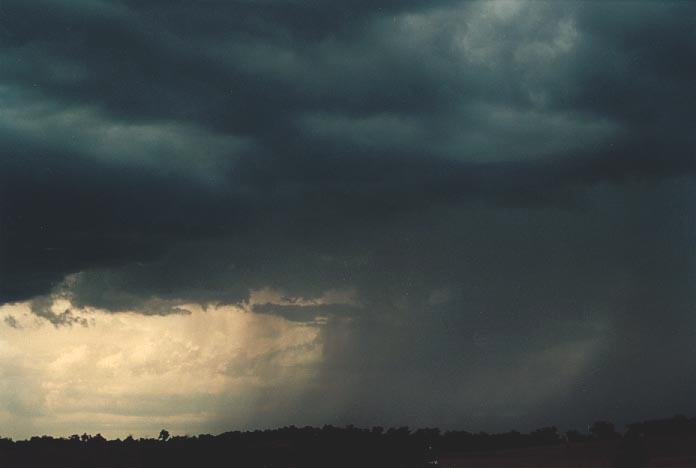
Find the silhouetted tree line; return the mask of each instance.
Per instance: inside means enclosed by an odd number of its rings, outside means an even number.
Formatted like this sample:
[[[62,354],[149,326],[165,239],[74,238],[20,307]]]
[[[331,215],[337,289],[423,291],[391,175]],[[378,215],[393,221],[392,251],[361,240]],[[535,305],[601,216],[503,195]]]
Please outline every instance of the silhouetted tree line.
[[[514,431],[492,434],[481,432],[453,431],[443,432],[429,428],[412,431],[407,427],[384,429],[378,426],[370,429],[349,426],[341,428],[328,425],[321,428],[292,426],[271,430],[223,433],[219,435],[171,436],[164,428],[157,438],[132,438],[109,440],[100,435],[76,434],[66,438],[43,436],[17,441],[0,437],[0,466],[15,467],[127,467],[279,467],[426,467],[442,452],[473,453],[540,446],[606,441],[613,441],[620,448],[614,466],[638,468],[646,464],[649,457],[645,441],[652,437],[696,435],[696,418],[676,417],[668,419],[647,421],[628,425],[625,434],[618,433],[611,422],[599,421],[590,426],[587,433],[571,431],[560,433],[556,427],[544,427],[526,434]]]

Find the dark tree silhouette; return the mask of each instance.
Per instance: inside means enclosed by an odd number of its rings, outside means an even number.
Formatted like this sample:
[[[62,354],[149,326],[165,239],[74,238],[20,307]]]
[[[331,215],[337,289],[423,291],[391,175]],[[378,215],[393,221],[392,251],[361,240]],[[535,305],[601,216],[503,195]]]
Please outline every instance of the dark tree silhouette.
[[[526,434],[514,431],[495,434],[460,431],[441,432],[437,429],[427,428],[413,431],[406,427],[384,429],[380,427],[370,428],[325,426],[321,428],[291,426],[273,430],[245,432],[234,431],[217,435],[203,434],[196,436],[172,436],[164,428],[157,438],[134,439],[131,435],[122,440],[108,440],[100,435],[73,435],[68,438],[36,437],[22,441],[0,438],[0,467],[101,468],[192,468],[246,467],[253,468],[327,467],[346,468],[420,468],[433,465],[443,454],[454,453],[461,457],[473,457],[488,452],[485,456],[494,456],[496,451],[523,450],[545,450],[544,446],[557,453],[555,446],[566,444],[562,452],[570,456],[576,443],[580,446],[591,444],[609,453],[608,463],[613,458],[613,468],[644,468],[653,453],[669,453],[695,446],[696,419],[678,417],[670,419],[647,421],[630,425],[624,437],[617,433],[612,422],[599,421],[592,425],[588,435],[569,430],[563,438],[554,426],[541,428]]]

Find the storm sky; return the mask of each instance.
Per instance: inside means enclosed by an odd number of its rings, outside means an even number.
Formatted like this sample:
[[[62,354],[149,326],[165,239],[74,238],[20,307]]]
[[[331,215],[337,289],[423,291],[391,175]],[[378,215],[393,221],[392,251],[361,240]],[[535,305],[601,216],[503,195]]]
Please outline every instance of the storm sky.
[[[0,4],[0,427],[6,436],[92,431],[110,435],[207,432],[306,424],[402,425],[498,431],[553,425],[582,428],[598,418],[621,423],[696,411],[696,142],[696,4],[689,2],[395,1],[233,0],[3,0]]]

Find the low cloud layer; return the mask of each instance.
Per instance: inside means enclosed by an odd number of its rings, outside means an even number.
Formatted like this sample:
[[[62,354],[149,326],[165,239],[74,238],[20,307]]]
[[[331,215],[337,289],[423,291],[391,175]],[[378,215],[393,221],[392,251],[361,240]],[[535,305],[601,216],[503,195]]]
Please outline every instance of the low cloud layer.
[[[289,327],[311,327],[321,345],[311,381],[293,384],[266,417],[250,415],[245,425],[346,423],[431,425],[496,430],[553,424],[584,427],[588,419],[611,418],[621,421],[696,411],[693,351],[695,148],[690,122],[695,93],[696,12],[689,2],[552,2],[496,1],[314,2],[270,0],[262,2],[9,1],[0,8],[0,302],[47,323],[34,343],[40,348],[54,340],[99,336],[120,316],[167,330],[182,321],[207,323],[218,308],[244,309],[239,321],[277,320]],[[0,346],[34,333],[30,316],[8,312],[0,325]],[[202,431],[237,424],[231,389],[222,407],[195,423]],[[53,415],[64,429],[82,420]],[[13,356],[34,360],[32,348],[21,348]],[[8,419],[20,409],[2,406]],[[257,335],[251,334],[243,346],[255,346]],[[92,325],[88,310],[102,317]],[[187,303],[202,310],[188,315]]]

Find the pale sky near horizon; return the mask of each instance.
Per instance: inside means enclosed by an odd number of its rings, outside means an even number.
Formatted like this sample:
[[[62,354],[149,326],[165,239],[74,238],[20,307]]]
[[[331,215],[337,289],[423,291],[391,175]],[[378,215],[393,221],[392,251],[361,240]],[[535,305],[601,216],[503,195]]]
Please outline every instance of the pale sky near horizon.
[[[112,437],[154,437],[164,427],[174,434],[196,434],[210,431],[209,423],[219,418],[216,429],[219,433],[227,427],[253,428],[254,420],[263,417],[255,404],[260,394],[274,392],[274,400],[265,411],[269,412],[309,384],[316,373],[315,366],[321,355],[321,345],[318,341],[318,324],[292,322],[277,316],[251,313],[240,307],[213,307],[205,310],[195,305],[183,305],[187,312],[162,316],[147,316],[130,312],[115,314],[97,310],[84,310],[71,313],[77,323],[56,327],[32,314],[28,303],[0,306],[0,318],[13,323],[0,334],[0,372],[3,377],[0,395],[3,401],[0,422],[4,434],[23,437],[41,434],[64,436],[80,431]],[[59,314],[71,306],[67,300],[57,300],[52,307]]]

